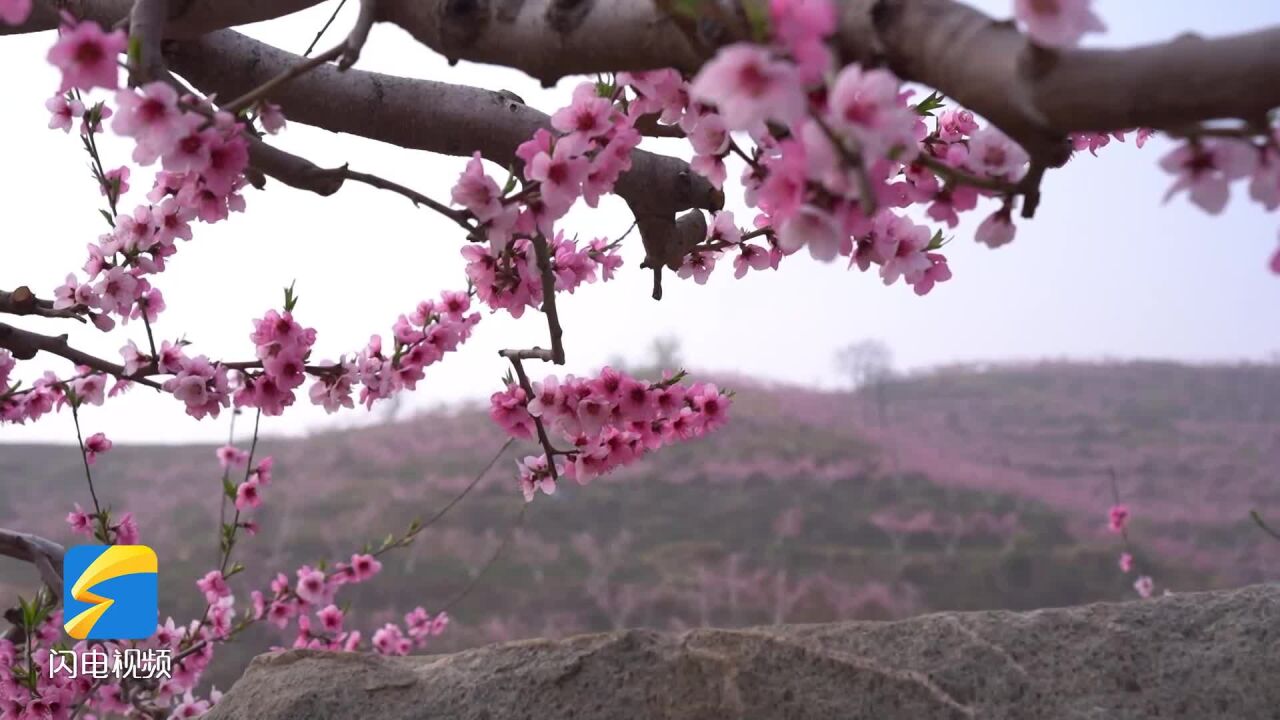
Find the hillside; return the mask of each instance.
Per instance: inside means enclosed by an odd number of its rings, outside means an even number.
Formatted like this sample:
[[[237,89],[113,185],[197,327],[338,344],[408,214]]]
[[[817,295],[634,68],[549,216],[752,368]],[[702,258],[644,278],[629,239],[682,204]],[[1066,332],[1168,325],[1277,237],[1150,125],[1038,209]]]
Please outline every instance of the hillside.
[[[1280,577],[1280,546],[1249,522],[1250,508],[1280,519],[1280,367],[1062,364],[947,369],[886,384],[882,414],[875,392],[830,393],[727,379],[737,394],[729,425],[709,439],[668,450],[588,486],[566,485],[553,497],[538,497],[522,516],[511,450],[477,489],[409,548],[386,558],[383,578],[348,595],[370,626],[421,603],[433,610],[463,592],[511,532],[501,557],[451,610],[456,622],[435,647],[442,650],[509,638],[641,625],[665,628],[893,617],[940,609],[1029,608],[1128,597],[1132,580],[1116,570],[1117,540],[1104,529],[1114,468],[1124,500],[1134,509],[1132,536],[1139,567],[1173,591],[1225,587]],[[243,592],[266,585],[267,572],[347,556],[363,544],[433,514],[465,487],[503,442],[482,410],[467,410],[299,440],[264,439],[258,451],[275,456],[277,471],[258,519],[263,530],[241,546]],[[118,447],[94,467],[103,501],[137,515],[143,539],[161,554],[162,613],[189,618],[202,603],[192,581],[215,561],[220,474],[211,446]],[[0,524],[72,542],[61,518],[74,503],[88,501],[78,454],[71,447],[0,445]],[[280,638],[265,632],[223,656],[215,675],[220,686],[236,675],[248,656]],[[0,564],[0,603],[7,607],[36,580],[30,568]]]

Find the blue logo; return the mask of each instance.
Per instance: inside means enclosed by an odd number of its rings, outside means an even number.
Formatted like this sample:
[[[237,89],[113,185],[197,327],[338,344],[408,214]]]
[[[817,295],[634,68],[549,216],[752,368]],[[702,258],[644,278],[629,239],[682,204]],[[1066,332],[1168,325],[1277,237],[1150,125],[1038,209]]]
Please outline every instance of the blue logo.
[[[150,547],[139,545],[83,545],[70,547],[65,555],[63,571],[64,629],[74,639],[120,640],[145,639],[154,635],[158,621],[158,562],[156,554]]]

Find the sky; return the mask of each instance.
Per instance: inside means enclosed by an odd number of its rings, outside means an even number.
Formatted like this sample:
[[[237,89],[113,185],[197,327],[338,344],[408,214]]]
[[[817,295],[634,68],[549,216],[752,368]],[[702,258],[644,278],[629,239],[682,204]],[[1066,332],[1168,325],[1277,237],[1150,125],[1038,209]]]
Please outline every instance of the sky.
[[[591,374],[615,357],[642,361],[656,336],[678,336],[686,366],[826,387],[840,385],[832,357],[845,344],[874,337],[891,346],[898,369],[912,371],[949,363],[1074,359],[1165,359],[1192,362],[1263,361],[1280,349],[1274,311],[1280,304],[1280,280],[1265,267],[1276,246],[1280,215],[1263,213],[1238,184],[1226,213],[1212,218],[1179,198],[1163,202],[1170,179],[1156,163],[1172,146],[1158,139],[1141,150],[1114,142],[1093,158],[1086,155],[1047,175],[1038,217],[1021,223],[1015,243],[993,251],[972,241],[973,230],[987,213],[979,210],[952,232],[947,252],[955,278],[921,299],[901,284],[886,288],[876,277],[794,256],[778,270],[734,280],[728,261],[704,287],[668,276],[662,302],[649,298],[650,274],[637,268],[643,254],[635,235],[624,245],[625,270],[612,282],[584,287],[559,301],[570,373]],[[184,336],[212,358],[246,359],[252,319],[281,304],[282,288],[296,281],[299,321],[318,330],[316,358],[354,352],[419,301],[465,285],[457,227],[393,194],[352,184],[325,199],[272,183],[263,192],[248,192],[248,212],[213,226],[199,226],[158,282],[169,308],[156,325],[157,340]],[[45,297],[85,260],[85,246],[104,231],[98,194],[77,137],[46,129],[44,103],[58,82],[43,58],[53,36],[0,37],[4,113],[0,113],[0,203],[0,289],[26,284]],[[1262,0],[1210,3],[1197,0],[1099,0],[1094,4],[1110,30],[1089,44],[1118,47],[1167,39],[1188,31],[1214,36],[1280,24],[1280,3]],[[538,312],[520,319],[488,314],[460,353],[431,368],[404,408],[432,408],[488,397],[507,368],[497,349],[546,344],[546,324]],[[292,124],[272,142],[327,167],[345,162],[445,200],[465,161]],[[395,26],[375,26],[358,68],[512,91],[547,113],[565,104],[576,81],[568,78],[548,91],[517,71],[465,63],[452,67]],[[87,434],[100,430],[122,442],[222,441],[227,419],[195,421],[172,399],[137,387],[129,395],[83,413]],[[113,360],[129,338],[144,346],[143,327],[133,323],[106,335],[68,321],[5,317],[3,321],[48,334],[70,332],[73,345]],[[244,30],[257,38],[300,53],[332,10],[331,3]],[[361,410],[329,416],[303,399],[281,418],[264,418],[264,433],[290,435],[377,419]],[[561,225],[585,238],[620,235],[632,221],[620,200],[572,213]],[[0,442],[69,442],[75,437],[69,414],[20,427],[0,426]],[[19,365],[18,377],[30,380],[46,369],[70,370],[65,360],[43,356]],[[356,4],[351,2],[320,46],[341,40]],[[126,163],[129,150],[121,143],[104,145],[107,167]],[[142,200],[151,175],[144,167],[122,206]],[[649,150],[686,155],[678,140],[645,141]],[[995,16],[1009,16],[1009,0],[973,2]],[[535,379],[552,370],[532,366]]]

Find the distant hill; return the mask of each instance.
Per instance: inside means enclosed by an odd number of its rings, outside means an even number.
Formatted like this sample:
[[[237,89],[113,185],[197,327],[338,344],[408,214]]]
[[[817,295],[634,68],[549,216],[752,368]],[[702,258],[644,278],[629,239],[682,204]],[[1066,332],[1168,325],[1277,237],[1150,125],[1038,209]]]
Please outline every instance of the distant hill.
[[[1133,508],[1132,538],[1139,566],[1172,591],[1230,586],[1280,577],[1280,544],[1260,532],[1247,517],[1253,507],[1280,520],[1280,367],[1049,363],[1021,366],[957,367],[888,382],[880,392],[833,393],[726,378],[737,394],[729,425],[705,440],[673,448],[585,487],[566,483],[554,497],[539,496],[513,528],[523,503],[515,483],[514,458],[530,448],[512,449],[476,490],[410,547],[387,558],[382,578],[347,595],[370,626],[420,604],[432,610],[457,595],[511,533],[501,557],[451,611],[457,621],[435,648],[445,650],[501,639],[640,625],[674,627],[897,617],[937,609],[1026,608],[1130,597],[1132,579],[1117,570],[1118,540],[1104,529],[1114,469],[1124,501]],[[504,441],[480,407],[298,440],[264,439],[259,452],[275,456],[277,472],[258,517],[263,531],[241,545],[242,595],[267,583],[267,571],[347,557],[352,551],[442,507],[466,485]],[[119,446],[94,467],[103,502],[136,513],[144,540],[161,552],[162,613],[188,619],[203,606],[192,581],[214,562],[220,477],[212,446]],[[0,445],[0,524],[73,542],[61,519],[74,502],[88,503],[78,454],[72,447]],[[252,654],[281,639],[264,631],[221,658],[214,677],[224,687]],[[0,563],[0,606],[35,587],[31,569]]]

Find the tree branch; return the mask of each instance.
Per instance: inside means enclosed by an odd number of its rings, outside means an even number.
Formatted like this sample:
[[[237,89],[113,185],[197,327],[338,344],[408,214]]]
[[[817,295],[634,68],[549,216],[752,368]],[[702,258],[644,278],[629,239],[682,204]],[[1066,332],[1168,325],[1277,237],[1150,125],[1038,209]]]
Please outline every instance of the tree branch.
[[[345,165],[335,168],[321,168],[305,158],[291,154],[268,144],[255,137],[249,137],[251,167],[292,187],[313,192],[325,196],[335,193],[344,185],[346,180],[352,180],[401,195],[419,206],[425,206],[449,219],[471,233],[476,229],[467,222],[468,214],[464,211],[449,207],[417,191],[378,176],[353,170]]]
[[[1255,118],[1280,104],[1280,28],[1215,39],[1191,37],[1131,49],[1050,51],[1032,46],[1011,22],[998,21],[956,0],[840,0],[840,25],[834,41],[844,62],[890,66],[902,79],[929,85],[993,122],[1048,166],[1060,165],[1070,155],[1065,136],[1072,131],[1111,131],[1136,127],[1169,128],[1217,118]],[[691,74],[712,55],[717,46],[749,37],[740,12],[712,12],[713,2],[703,3],[697,19],[671,18],[662,9],[672,3],[625,0],[524,0],[520,2],[459,3],[448,0],[381,0],[380,18],[400,26],[421,42],[449,58],[511,66],[547,83],[570,74],[674,67]]]
[[[510,66],[521,70],[549,86],[563,76],[608,71],[639,70],[657,67],[674,67],[688,71],[698,68],[714,48],[695,48],[677,24],[657,7],[661,2],[642,2],[635,0],[523,0],[515,2],[458,2],[450,0],[383,0],[379,19],[390,22],[409,32],[415,39],[453,61],[464,60]]]
[[[956,0],[840,0],[840,25],[834,40],[843,61],[891,67],[901,78],[933,87],[995,123],[1046,166],[1058,166],[1070,155],[1065,136],[1072,131],[1104,132],[1139,127],[1172,128],[1220,118],[1256,119],[1280,103],[1280,27],[1211,40],[1187,35],[1172,41],[1122,50],[1051,50],[1035,47],[1008,21],[998,21]],[[699,17],[672,17],[663,8],[676,7],[668,0],[505,0],[501,2],[458,2],[454,0],[379,0],[376,12],[362,9],[362,16],[392,22],[449,59],[491,63],[517,68],[548,84],[566,75],[670,67],[694,73],[720,45],[749,37],[737,2],[701,3]],[[186,39],[225,27],[278,17],[315,4],[319,0],[190,0],[172,3],[166,37]],[[50,29],[57,25],[56,6],[63,5],[78,16],[111,24],[129,15],[133,0],[41,0],[27,23],[15,28],[0,27],[0,34]]]
[[[359,57],[375,19],[379,5],[379,0],[361,0],[357,20],[344,43],[342,56],[338,64],[339,69],[346,70],[355,64]]]
[[[556,287],[556,279],[552,268],[547,241],[540,233],[531,238],[539,271],[543,297],[542,310],[546,316],[549,328],[551,347],[551,362],[562,366],[565,362],[565,353],[562,340],[563,331],[559,320],[555,297]]]
[[[160,3],[168,7],[165,37],[171,39],[185,39],[199,36],[214,30],[264,21],[288,15],[318,4],[324,0],[173,0]],[[24,34],[55,29],[60,25],[59,13],[64,10],[81,19],[94,21],[105,27],[111,27],[129,18],[134,6],[134,0],[35,0],[30,17],[22,24],[15,26],[0,23],[0,35]]]
[[[494,163],[519,163],[514,150],[540,127],[549,127],[548,116],[498,92],[419,79],[413,79],[323,65],[274,89],[271,97],[292,121],[391,143],[402,147],[465,157],[477,151]],[[672,245],[676,231],[675,214],[690,208],[719,209],[724,197],[705,180],[691,171],[684,160],[637,150],[632,157],[632,169],[622,175],[615,189],[636,216],[647,247]],[[207,94],[231,97],[243,94],[296,65],[302,58],[226,29],[173,47],[168,54],[170,66]],[[307,181],[319,184],[323,190],[334,186],[312,171],[293,163]],[[258,150],[255,165],[265,154],[267,161],[288,164],[281,154]]]
[[[870,12],[857,13],[848,3],[842,17],[841,44],[846,60],[867,59],[867,51],[880,55],[900,77],[929,85],[990,120],[1025,147],[1033,157],[1055,166],[1070,156],[1065,137],[1071,131],[1111,131],[1139,127],[1164,128],[1219,118],[1252,118],[1280,104],[1280,85],[1273,80],[1280,72],[1280,28],[1211,40],[1187,36],[1168,42],[1121,50],[1047,50],[1033,46],[1010,22],[999,22],[955,0],[884,0]],[[868,21],[878,42],[871,48],[853,48],[847,40],[858,31],[864,39]]]
[[[277,179],[288,186],[326,196],[334,194],[343,186],[345,179],[337,169],[322,168],[305,158],[286,152],[255,137],[249,137],[250,166],[259,172]]]
[[[640,267],[653,269],[654,277],[652,295],[653,299],[662,300],[661,273],[664,267],[674,270],[679,269],[687,252],[706,238],[707,230],[706,218],[701,212],[693,210],[675,219],[653,215],[636,215],[636,224],[640,231],[646,251],[646,257]]]
[[[71,347],[67,342],[67,335],[48,336],[20,329],[5,323],[0,323],[0,347],[10,350],[17,359],[29,360],[41,351],[62,357],[78,365],[82,365],[124,379],[128,379],[160,390],[160,385],[144,377],[136,377],[126,374],[123,367]]]
[[[523,366],[523,359],[534,357],[545,360],[551,360],[550,354],[536,348],[530,350],[500,350],[498,354],[510,361],[515,370],[519,384],[526,394],[526,406],[536,396]],[[553,480],[559,480],[555,464],[555,455],[567,455],[571,453],[557,450],[552,443],[546,431],[545,426],[540,416],[531,415],[534,422],[537,436],[546,456],[549,472]],[[542,355],[530,355],[541,351]]]
[[[65,549],[59,544],[36,535],[0,528],[0,555],[31,563],[37,567],[42,579],[55,598],[61,599],[62,585],[61,570]]]
[[[20,286],[11,292],[0,290],[0,313],[19,315],[33,315],[51,318],[73,318],[85,322],[83,318],[71,309],[55,309],[51,300],[37,298],[27,286]]]
[[[137,40],[137,55],[130,58],[130,77],[132,85],[139,86],[154,79],[162,72],[163,64],[161,49],[170,3],[166,0],[135,0],[128,19],[130,37]]]

